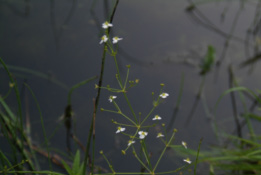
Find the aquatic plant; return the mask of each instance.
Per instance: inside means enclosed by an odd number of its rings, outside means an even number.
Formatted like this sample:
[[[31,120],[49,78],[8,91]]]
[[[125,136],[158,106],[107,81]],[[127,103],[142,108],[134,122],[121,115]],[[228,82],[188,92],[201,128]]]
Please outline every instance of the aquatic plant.
[[[192,162],[189,158],[184,158],[184,161],[189,165],[185,165],[174,170],[168,170],[164,172],[157,172],[157,168],[161,161],[163,156],[166,152],[167,148],[174,147],[178,146],[187,148],[186,142],[182,142],[183,145],[174,145],[175,135],[177,131],[175,128],[169,137],[166,131],[164,122],[161,124],[163,132],[158,132],[156,138],[161,140],[164,146],[159,156],[154,165],[152,163],[152,159],[148,151],[149,150],[148,145],[150,145],[146,143],[146,138],[150,136],[149,131],[150,133],[151,128],[155,127],[157,123],[151,125],[147,125],[147,120],[152,120],[156,122],[160,121],[163,118],[157,114],[153,114],[155,110],[169,95],[169,94],[163,90],[165,86],[162,82],[158,95],[153,92],[152,94],[153,98],[152,108],[147,115],[143,116],[139,112],[139,116],[135,113],[127,94],[130,88],[135,87],[139,82],[138,78],[134,81],[129,79],[130,70],[131,66],[127,64],[127,73],[125,79],[123,80],[119,70],[117,59],[118,47],[118,41],[123,40],[123,38],[113,37],[111,42],[111,39],[108,29],[114,25],[107,21],[102,24],[102,26],[105,30],[104,32],[105,34],[101,37],[100,44],[104,44],[104,51],[114,58],[114,62],[116,67],[117,72],[115,76],[119,87],[112,87],[108,85],[104,87],[102,86],[95,85],[95,88],[99,88],[107,90],[113,94],[109,96],[108,101],[114,105],[114,110],[101,108],[101,111],[113,113],[125,118],[126,123],[120,123],[115,120],[111,121],[117,126],[116,134],[122,134],[127,137],[128,142],[126,144],[126,148],[121,151],[123,155],[128,154],[128,150],[131,149],[133,154],[136,159],[141,165],[145,172],[117,172],[116,170],[108,159],[103,151],[100,152],[108,164],[109,168],[111,169],[111,173],[105,173],[108,174],[149,174],[153,175],[158,174],[170,174],[181,171],[186,168],[190,167],[194,163],[196,166],[197,161]],[[117,98],[116,93],[118,95],[122,94],[127,102],[129,110],[130,110],[132,115],[128,116],[125,112],[121,110],[121,105],[117,103]],[[142,152],[140,156],[138,156],[136,144],[140,143],[141,151]],[[134,132],[129,131],[128,132],[128,128],[135,128]],[[142,157],[144,156],[145,160],[143,162]]]
[[[94,163],[94,156],[92,161],[89,165],[90,170],[87,172],[87,163],[89,158],[90,136],[86,146],[84,161],[81,161],[79,149],[73,157],[73,162],[71,166],[59,156],[51,153],[49,146],[49,139],[46,134],[44,123],[41,111],[35,95],[29,85],[25,84],[25,85],[29,90],[35,101],[41,118],[42,129],[44,134],[45,144],[44,142],[45,149],[42,149],[32,144],[29,136],[25,132],[28,126],[24,127],[21,109],[22,109],[21,104],[19,91],[17,89],[17,84],[9,70],[2,59],[0,58],[2,64],[9,76],[11,83],[9,84],[10,88],[4,98],[0,98],[0,102],[7,113],[1,112],[1,128],[5,137],[12,146],[14,153],[18,147],[18,152],[22,155],[22,159],[21,163],[15,156],[16,161],[15,161],[14,165],[4,153],[0,152],[1,168],[0,173],[7,174],[14,174],[18,173],[23,174],[31,173],[38,174],[53,174],[58,175],[62,174],[52,170],[52,164],[54,163],[64,168],[69,175],[100,174],[149,174],[153,175],[158,174],[171,174],[185,170],[195,164],[194,170],[194,174],[196,174],[197,159],[193,162],[188,158],[183,158],[184,165],[173,170],[169,170],[162,172],[157,172],[160,163],[168,148],[181,147],[187,148],[186,142],[175,145],[174,142],[177,131],[175,128],[170,135],[166,131],[164,122],[161,124],[162,130],[155,135],[155,139],[160,139],[164,145],[159,156],[153,165],[148,146],[146,142],[146,138],[151,136],[150,132],[151,128],[156,127],[163,117],[157,114],[154,114],[154,110],[164,101],[166,100],[169,94],[163,90],[165,86],[162,82],[158,95],[152,94],[153,97],[152,108],[147,115],[143,116],[139,113],[139,116],[135,113],[127,94],[130,88],[137,86],[140,79],[130,80],[129,77],[131,65],[127,65],[127,74],[124,81],[123,80],[119,70],[117,59],[118,45],[123,38],[117,36],[112,38],[109,35],[109,30],[113,25],[106,21],[102,26],[105,30],[105,34],[101,38],[100,44],[104,44],[104,52],[109,54],[114,58],[114,62],[116,66],[116,77],[119,87],[113,88],[108,85],[106,87],[95,85],[95,89],[106,89],[114,95],[109,96],[108,101],[114,105],[114,110],[101,108],[101,111],[115,113],[126,119],[126,123],[120,123],[115,120],[112,122],[118,127],[114,134],[122,134],[129,138],[125,148],[121,150],[123,156],[131,150],[133,155],[143,168],[140,172],[117,172],[110,162],[103,151],[99,151],[108,164],[111,171],[111,173],[96,173],[95,170],[100,169]],[[71,102],[71,97],[74,90],[96,78],[97,77],[92,77],[73,86],[69,91],[67,105],[65,109],[64,121],[67,131],[67,147],[70,154],[71,152],[69,141],[71,137],[79,144],[79,140],[71,132],[71,123],[73,112]],[[5,102],[5,100],[9,95],[13,88],[15,89],[19,110],[18,115],[20,119],[14,114]],[[39,163],[35,154],[37,152],[48,158],[48,161],[50,170],[46,171],[39,170]],[[121,106],[117,102],[117,95],[123,95],[133,116],[128,116],[125,112],[121,110]],[[155,122],[151,125],[146,124],[149,119]],[[93,123],[92,123],[89,135],[92,135],[93,131]],[[129,132],[129,128],[135,128],[135,132]],[[137,147],[141,149],[142,154],[138,154]],[[29,170],[24,169],[26,164],[29,168]],[[95,148],[95,140],[93,140],[93,145]],[[29,155],[27,145],[29,148],[29,152],[33,158]],[[94,150],[92,150],[92,154],[94,155]],[[24,142],[27,146],[25,148]]]

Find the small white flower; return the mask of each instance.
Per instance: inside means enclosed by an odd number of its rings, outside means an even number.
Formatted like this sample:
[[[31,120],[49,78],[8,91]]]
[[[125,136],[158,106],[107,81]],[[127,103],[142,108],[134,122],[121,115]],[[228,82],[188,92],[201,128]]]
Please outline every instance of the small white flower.
[[[164,136],[162,133],[158,133],[157,138],[161,137],[165,137]]]
[[[129,146],[135,143],[135,141],[131,140],[128,141],[128,146]]]
[[[110,96],[108,100],[111,102],[118,97],[116,96]]]
[[[113,26],[113,24],[112,24],[107,21],[106,21],[102,24],[102,28],[106,29]]]
[[[141,136],[139,136],[140,139],[144,139],[148,134],[149,133],[144,131],[140,131],[137,133]]]
[[[106,35],[103,35],[101,38],[100,44],[105,43],[107,42],[108,38]]]
[[[155,117],[151,120],[161,120],[162,119],[159,115],[155,115]]]
[[[193,163],[192,162],[189,158],[182,160],[186,162],[189,164]]]
[[[187,150],[187,143],[183,141],[182,140],[182,144]]]
[[[164,92],[165,93],[161,93],[160,96],[162,98],[166,98],[170,95],[169,94]]]
[[[119,43],[117,42],[121,40],[124,38],[120,38],[116,36],[117,37],[113,37],[113,44]]]
[[[125,128],[119,127],[118,126],[116,133],[124,132],[125,130]]]

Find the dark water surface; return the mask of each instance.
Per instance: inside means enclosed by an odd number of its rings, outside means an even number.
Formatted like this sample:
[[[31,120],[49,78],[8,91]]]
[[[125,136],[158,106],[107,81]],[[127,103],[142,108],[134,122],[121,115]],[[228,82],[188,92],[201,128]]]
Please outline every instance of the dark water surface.
[[[140,78],[140,84],[129,91],[130,100],[133,104],[135,111],[146,115],[152,107],[151,92],[159,92],[161,82],[166,85],[164,90],[170,94],[166,101],[156,109],[155,113],[159,114],[170,129],[177,128],[178,132],[175,143],[179,145],[182,140],[187,142],[190,148],[197,149],[200,138],[204,138],[202,149],[207,149],[212,145],[218,144],[213,131],[211,119],[214,107],[220,95],[229,88],[229,67],[232,67],[233,73],[239,85],[255,90],[260,87],[260,64],[258,59],[253,59],[259,53],[261,41],[260,34],[260,1],[227,1],[198,3],[190,12],[187,8],[192,7],[189,1],[179,0],[142,0],[120,0],[113,22],[112,34],[125,38],[119,44],[120,48],[118,58],[122,76],[126,75],[125,65],[130,64],[131,68],[130,79]],[[33,141],[39,144],[43,142],[39,113],[29,92],[22,85],[23,81],[28,83],[34,92],[40,104],[49,137],[56,127],[60,126],[51,140],[51,146],[66,151],[66,131],[60,119],[66,106],[68,89],[77,83],[92,76],[99,75],[103,48],[99,43],[102,34],[101,24],[108,19],[108,13],[112,10],[114,1],[62,0],[1,0],[0,5],[0,56],[10,68],[19,83],[24,106],[30,116]],[[96,122],[96,145],[97,152],[102,149],[109,154],[109,158],[120,171],[129,171],[134,170],[129,163],[122,163],[120,150],[126,148],[126,137],[119,135],[115,136],[116,126],[110,123],[111,119],[120,120],[118,116],[104,112],[98,112]],[[72,104],[75,115],[75,133],[82,142],[86,143],[93,110],[93,100],[97,92],[93,86],[99,81],[96,80],[76,90],[72,99]],[[235,128],[231,100],[227,95],[221,102],[217,109],[216,117],[221,130],[232,132]],[[204,78],[200,73],[200,65],[207,51],[208,45],[212,45],[216,51],[215,65],[205,76],[205,85],[192,117],[191,111],[201,84]],[[104,85],[118,86],[114,76],[116,72],[113,59],[107,55],[105,66]],[[182,75],[184,75],[184,85],[180,108],[173,123],[172,117],[177,101]],[[109,92],[102,90],[99,108],[114,109],[108,101]],[[169,157],[165,164],[174,167],[184,164],[181,158],[169,152]],[[8,87],[8,79],[5,72],[1,68],[1,93],[5,93]],[[151,149],[155,152],[161,148],[159,143],[152,139],[156,133],[150,133]],[[42,78],[22,70],[18,68],[26,68],[43,73],[48,78]],[[118,97],[122,110],[128,110],[123,97]],[[7,101],[15,109],[15,98],[10,97]],[[244,61],[252,58],[254,63],[250,64]],[[105,162],[101,160],[97,160],[99,165]],[[127,160],[133,160],[127,155]],[[135,160],[131,165],[135,167]],[[243,107],[238,103],[238,108]]]

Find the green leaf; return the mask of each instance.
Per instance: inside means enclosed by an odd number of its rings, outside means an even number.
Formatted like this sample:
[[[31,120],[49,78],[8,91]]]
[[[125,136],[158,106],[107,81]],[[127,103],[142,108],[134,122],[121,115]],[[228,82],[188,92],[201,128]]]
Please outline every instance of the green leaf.
[[[248,117],[256,120],[261,121],[261,116],[255,115],[257,114],[250,113],[249,114],[245,114],[244,117]]]
[[[200,67],[201,69],[201,70],[200,74],[203,75],[204,75],[210,71],[213,64],[214,64],[215,58],[215,50],[213,46],[209,45],[208,48],[207,53]]]
[[[78,149],[75,155],[73,164],[72,171],[74,174],[78,174],[77,173],[80,167],[80,152]]]
[[[61,160],[62,163],[68,173],[68,174],[72,175],[72,173],[73,173],[71,169],[67,163],[65,161]]]

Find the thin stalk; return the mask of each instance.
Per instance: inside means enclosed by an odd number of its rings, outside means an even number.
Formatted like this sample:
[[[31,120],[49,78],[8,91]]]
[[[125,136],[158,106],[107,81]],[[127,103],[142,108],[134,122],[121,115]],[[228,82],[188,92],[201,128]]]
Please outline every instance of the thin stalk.
[[[86,171],[87,161],[88,163],[89,157],[88,159],[89,153],[89,148],[90,148],[92,132],[93,132],[94,117],[92,117],[91,126],[90,125],[89,135],[87,141],[86,147],[86,151],[84,159],[83,175]],[[100,87],[102,86],[104,71],[105,60],[107,51],[107,47],[105,44],[104,46],[102,58],[101,68],[100,72],[100,76],[98,86]],[[94,115],[96,115],[96,112],[99,104],[100,94],[101,89],[99,87],[98,90],[97,95],[95,101],[95,106]],[[110,23],[112,23],[114,15],[116,11],[117,5],[118,7],[119,0],[116,0],[113,10],[110,16]],[[109,27],[108,33],[110,32],[110,28]],[[93,144],[95,144],[94,142]]]
[[[118,63],[116,58],[116,54],[113,55],[113,56],[116,68],[117,72],[116,77],[121,88],[122,89],[123,89],[122,80],[120,74]]]
[[[120,107],[119,107],[115,101],[113,101],[114,106],[115,106],[119,113],[121,113]]]
[[[146,148],[146,145],[144,140],[142,140],[142,151],[149,166],[151,170],[150,171],[152,170],[152,166],[150,161],[148,152]]]
[[[196,163],[195,161],[194,171],[194,175],[196,175],[197,164],[200,150],[201,144],[203,140],[203,138],[201,138],[200,141],[197,152]]]
[[[8,97],[11,92],[13,88],[11,87],[9,87],[8,92],[2,97],[4,101],[7,97]]]
[[[247,115],[245,121],[246,119],[247,126],[250,133],[250,137],[253,141],[257,141],[255,137],[255,134],[254,129],[250,120],[248,116],[249,115]],[[244,96],[239,90],[239,93],[240,99],[243,105],[245,113],[248,114],[249,113],[247,107],[246,103],[245,102]],[[233,81],[236,86],[238,86],[238,84],[235,78],[234,81]],[[257,98],[259,98],[258,96]]]
[[[132,123],[136,126],[137,126],[137,124],[124,114],[121,112],[120,114],[123,116]]]
[[[18,71],[25,73],[30,74],[37,77],[37,78],[41,78],[49,81],[59,86],[64,89],[68,90],[68,86],[63,83],[55,79],[50,75],[40,72],[26,68],[22,67],[14,66],[10,65],[6,65],[7,68],[12,71],[16,71],[20,72]],[[1,66],[0,66],[1,69],[3,67]]]
[[[20,119],[20,128],[23,132],[24,131],[23,122],[22,110],[22,106],[21,102],[20,95],[16,81],[14,80],[11,73],[4,62],[0,56],[0,61],[7,73],[12,84],[14,84],[14,86],[16,97],[17,100],[16,100],[18,104],[18,115]],[[16,139],[17,137],[16,132],[14,136]],[[24,149],[23,143],[22,145],[22,149]],[[17,122],[19,121],[18,119]]]
[[[36,98],[36,97],[32,90],[29,86],[29,85],[25,83],[23,84],[27,87],[31,94],[34,100],[38,110],[40,116],[42,128],[44,136],[46,149],[47,149],[48,157],[49,165],[49,167],[52,171],[52,166],[50,157],[50,153],[49,149],[47,136],[46,131],[44,125],[43,117],[42,114],[40,106],[37,99]]]
[[[49,171],[8,171],[8,174],[28,174],[26,173],[31,174],[41,174],[56,175],[65,175],[65,174]],[[2,173],[5,171],[0,171],[0,173]]]
[[[117,172],[113,173],[105,173],[101,175],[136,175],[137,173],[137,175],[146,174],[151,175],[151,173],[146,173],[142,172],[144,173],[138,172]],[[92,174],[95,175],[99,175],[101,174]]]
[[[109,166],[109,167],[114,175],[115,171],[113,168],[113,167],[108,160],[106,156],[102,153],[102,155],[105,160]]]
[[[94,110],[95,112],[93,114],[93,124],[92,139],[93,140],[92,143],[93,141],[92,148],[92,163],[91,170],[92,174],[94,170],[94,166],[95,154],[95,140],[96,142],[95,135],[96,137],[95,132],[95,125],[96,113],[96,109],[97,109],[95,105],[96,104],[94,99]]]
[[[132,107],[128,98],[125,91],[124,93],[123,91],[123,94],[131,111],[136,121],[137,124],[138,122],[138,121],[135,113]]]
[[[179,171],[183,169],[184,168],[192,166],[190,165],[185,165],[180,167],[175,170],[163,172],[159,172],[155,173],[158,175],[163,174],[171,174]]]
[[[133,147],[133,152],[135,157],[144,168],[149,172],[151,172],[151,171],[143,162],[137,155],[134,148]],[[140,171],[139,174],[141,174]],[[147,173],[150,174],[152,173]],[[143,173],[142,172],[142,174],[143,174]]]
[[[112,56],[114,57],[114,61],[116,66],[117,71],[117,75],[119,77],[117,78],[120,86],[124,91],[124,89],[122,85],[122,80],[120,74],[118,65],[116,57],[116,55]],[[136,121],[137,124],[138,122],[138,121],[135,113],[132,107],[132,106],[129,101],[128,96],[127,98],[126,92],[123,92],[123,94],[131,111]]]
[[[242,138],[242,133],[240,123],[237,112],[236,101],[234,92],[231,92],[230,95],[231,96],[232,108],[234,119],[234,121],[236,125],[237,133],[238,137]],[[233,72],[231,65],[229,67],[229,88],[233,88],[234,84],[234,78],[235,80]]]
[[[201,97],[202,92],[204,88],[205,81],[206,75],[203,75],[203,77],[201,81],[199,89],[194,102],[192,108],[193,109],[191,109],[186,121],[186,125],[188,125],[190,122],[194,114],[198,104]]]
[[[129,74],[130,67],[129,69],[128,67],[127,72],[126,78],[123,89],[125,90],[126,88],[127,83]]]
[[[178,97],[176,104],[173,111],[172,117],[167,128],[167,131],[169,131],[172,127],[174,123],[177,116],[177,112],[178,113],[181,101],[182,93],[183,95],[184,81],[184,73],[182,73],[181,81],[179,90]]]
[[[68,105],[71,105],[71,98],[73,91],[83,85],[84,85],[89,82],[97,78],[97,76],[94,76],[90,78],[79,83],[75,85],[69,90],[68,97],[68,103],[67,101]]]
[[[140,124],[141,125],[144,123],[151,114],[155,109],[157,107],[154,106],[148,114]]]
[[[165,146],[165,147],[162,152],[158,160],[157,159],[157,163],[156,163],[154,168],[153,171],[154,173],[158,165],[162,158],[162,157],[164,154],[167,148],[168,148],[172,141],[175,135],[175,133],[174,131],[169,141]]]

